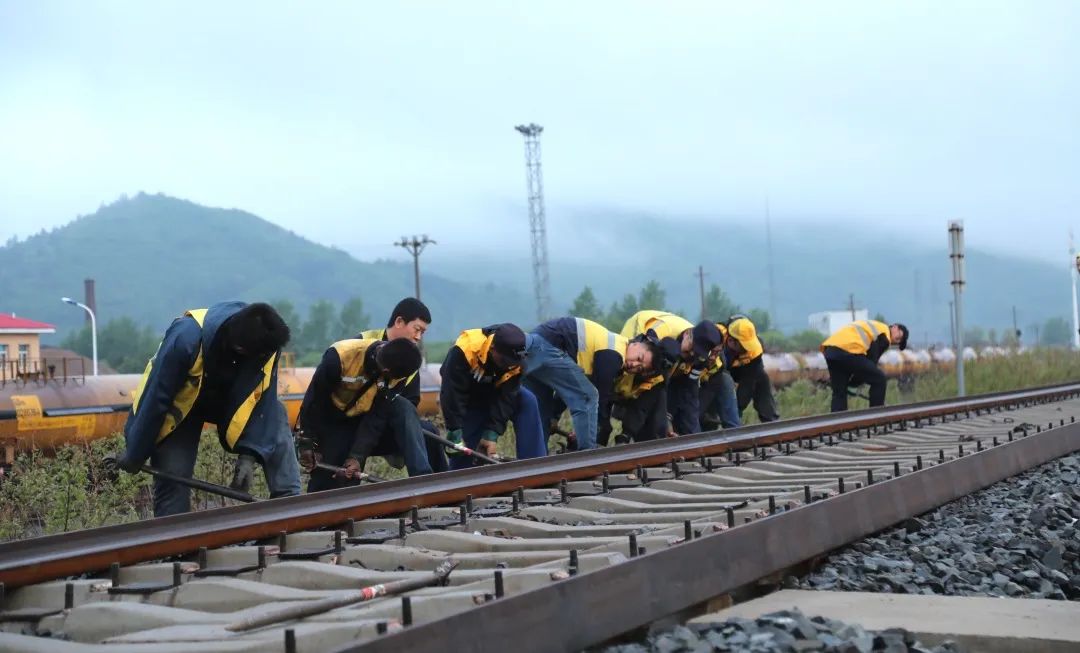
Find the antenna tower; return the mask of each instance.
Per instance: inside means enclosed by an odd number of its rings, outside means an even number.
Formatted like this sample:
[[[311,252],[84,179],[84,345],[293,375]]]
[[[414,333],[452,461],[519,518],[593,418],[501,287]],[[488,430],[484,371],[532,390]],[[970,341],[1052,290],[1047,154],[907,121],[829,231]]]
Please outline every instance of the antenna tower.
[[[550,291],[545,209],[542,178],[540,136],[544,128],[534,123],[519,125],[514,128],[524,136],[527,185],[534,284],[534,291],[537,308],[537,318],[540,323],[548,318],[550,313]]]

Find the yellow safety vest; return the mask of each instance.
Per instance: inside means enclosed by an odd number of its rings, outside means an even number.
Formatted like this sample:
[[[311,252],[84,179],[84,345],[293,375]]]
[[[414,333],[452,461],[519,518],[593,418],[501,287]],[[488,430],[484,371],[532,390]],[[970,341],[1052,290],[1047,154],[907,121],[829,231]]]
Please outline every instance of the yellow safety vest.
[[[184,385],[176,395],[156,438],[156,442],[160,442],[174,431],[190,412],[197,399],[202,386],[204,375],[204,366],[203,353],[204,343],[200,342],[199,350],[195,360],[188,372]],[[273,369],[277,359],[276,351],[263,366],[263,379],[245,399],[233,414],[226,429],[225,440],[230,449],[236,445],[259,399],[270,387]],[[157,352],[148,362],[133,396],[132,413],[137,413],[139,403],[157,356]],[[208,308],[187,310],[182,317],[192,317],[202,330]]]
[[[621,332],[622,336],[631,339],[646,333],[650,329],[654,331],[659,338],[672,338],[681,346],[681,336],[685,331],[693,328],[693,324],[684,318],[668,312],[653,310],[644,310],[636,313],[627,320]],[[692,362],[679,361],[668,376],[688,375],[692,368]],[[664,376],[658,375],[651,380],[649,388],[664,381]]]
[[[664,378],[661,374],[639,381],[636,375],[624,372],[616,379],[614,391],[619,400],[631,400],[640,397],[642,394],[663,382]]]
[[[337,409],[344,412],[347,417],[353,417],[369,412],[379,391],[384,388],[395,388],[407,383],[408,376],[386,382],[378,378],[372,378],[365,375],[363,365],[366,353],[370,345],[380,341],[372,339],[348,339],[333,343],[331,347],[337,351],[341,364],[341,380],[331,392],[331,400]]]
[[[745,351],[737,358],[730,363],[732,368],[739,367],[747,364],[763,354],[763,347],[756,333],[756,326],[747,317],[737,317],[729,322],[726,329],[721,326],[721,333],[738,341]]]
[[[489,352],[493,344],[494,334],[484,334],[482,329],[464,330],[454,344],[463,351],[474,377],[478,381],[487,375],[485,368]],[[495,388],[500,386],[515,376],[519,375],[522,371],[520,366],[511,366],[495,383]]]
[[[659,338],[669,337],[679,341],[682,333],[693,328],[693,324],[684,318],[667,312],[655,310],[644,310],[636,313],[627,320],[620,334],[629,340],[645,333],[651,328]]]
[[[871,343],[880,335],[884,334],[891,344],[890,330],[887,324],[874,320],[861,320],[849,324],[839,329],[827,339],[823,343],[820,348],[823,352],[826,347],[836,347],[853,354],[864,355],[868,353]]]
[[[597,352],[605,350],[613,350],[619,353],[625,361],[628,339],[612,332],[602,325],[593,321],[581,318],[575,318],[577,334],[577,362],[586,375],[591,375],[594,367],[594,359]]]

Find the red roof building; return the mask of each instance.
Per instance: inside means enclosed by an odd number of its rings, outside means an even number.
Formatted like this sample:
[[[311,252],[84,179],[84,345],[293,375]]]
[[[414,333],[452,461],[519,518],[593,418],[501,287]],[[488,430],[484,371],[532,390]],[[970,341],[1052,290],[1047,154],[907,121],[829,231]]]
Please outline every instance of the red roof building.
[[[4,366],[2,378],[12,378],[16,375],[41,368],[40,357],[40,335],[56,333],[54,325],[19,317],[9,313],[0,313],[0,366]]]

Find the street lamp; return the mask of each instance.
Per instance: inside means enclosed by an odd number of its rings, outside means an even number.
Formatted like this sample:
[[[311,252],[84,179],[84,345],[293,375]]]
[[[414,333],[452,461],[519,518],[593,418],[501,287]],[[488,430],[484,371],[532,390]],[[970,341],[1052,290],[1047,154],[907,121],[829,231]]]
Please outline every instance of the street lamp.
[[[98,376],[98,361],[97,348],[96,325],[96,320],[94,312],[86,305],[67,297],[62,297],[61,300],[65,303],[81,308],[88,313],[91,321],[92,333],[92,350],[93,376]]]

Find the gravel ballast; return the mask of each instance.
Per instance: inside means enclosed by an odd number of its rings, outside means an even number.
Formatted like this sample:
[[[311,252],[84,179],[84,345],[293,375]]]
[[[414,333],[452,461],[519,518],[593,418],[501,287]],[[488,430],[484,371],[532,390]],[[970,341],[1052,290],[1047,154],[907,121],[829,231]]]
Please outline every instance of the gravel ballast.
[[[821,568],[801,580],[788,579],[787,586],[809,589],[973,596],[991,596],[1080,600],[1080,541],[1077,530],[1080,506],[1080,456],[1071,455],[994,485],[906,523],[900,527],[867,539],[832,554]]]
[[[769,613],[754,620],[735,618],[719,624],[691,624],[650,636],[645,642],[615,646],[604,649],[604,653],[705,653],[714,651],[760,653],[798,653],[814,651],[826,653],[954,653],[963,651],[954,644],[947,642],[937,647],[923,647],[908,630],[892,629],[878,632],[867,631],[858,626],[820,617],[808,618],[797,610]]]

